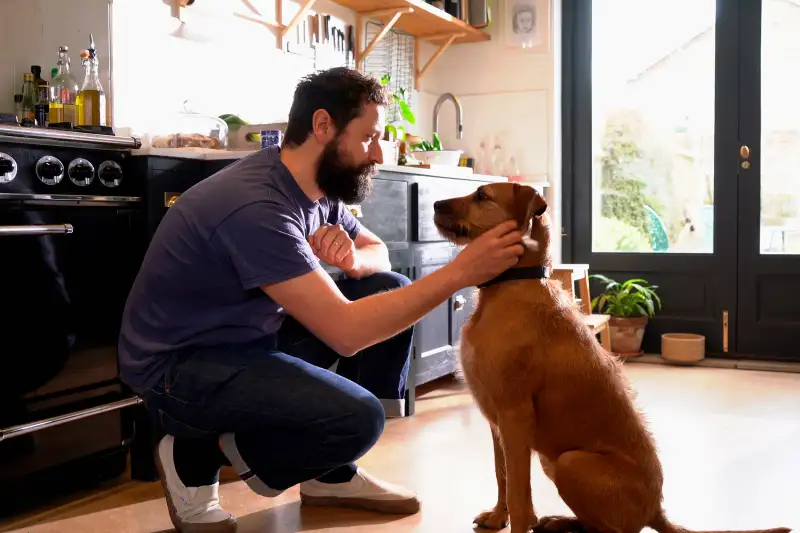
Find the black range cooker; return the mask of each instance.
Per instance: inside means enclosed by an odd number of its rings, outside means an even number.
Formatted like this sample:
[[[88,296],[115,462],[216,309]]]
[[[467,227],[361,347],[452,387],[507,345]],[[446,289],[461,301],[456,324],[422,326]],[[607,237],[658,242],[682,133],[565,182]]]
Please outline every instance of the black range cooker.
[[[147,240],[142,204],[145,180],[131,174],[131,150],[139,146],[137,139],[115,136],[109,131],[85,132],[0,125],[0,384],[0,513],[17,510],[35,494],[64,493],[81,484],[119,475],[125,468],[127,450],[133,436],[132,413],[141,402],[118,382],[116,347],[122,310],[131,285],[141,263]]]

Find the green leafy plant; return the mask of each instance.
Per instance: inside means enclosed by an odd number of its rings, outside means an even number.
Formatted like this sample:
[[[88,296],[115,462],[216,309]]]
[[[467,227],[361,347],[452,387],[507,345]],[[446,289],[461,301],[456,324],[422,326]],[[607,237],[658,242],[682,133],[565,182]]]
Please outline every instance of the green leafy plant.
[[[443,150],[441,141],[437,133],[435,131],[433,134],[433,142],[430,142],[424,139],[419,143],[412,145],[412,150],[427,151],[439,151]]]
[[[401,87],[396,91],[391,92],[391,99],[397,106],[402,120],[394,120],[386,125],[385,131],[394,138],[401,141],[405,139],[405,130],[403,126],[403,120],[405,121],[412,125],[416,124],[416,119],[409,102],[410,94],[406,89]],[[390,83],[391,77],[388,73],[381,77],[380,81],[381,85],[386,86]]]
[[[625,318],[645,316],[650,317],[654,315],[657,308],[661,309],[661,301],[656,291],[659,286],[649,284],[646,280],[637,278],[620,283],[602,275],[597,274],[589,276],[606,284],[603,294],[592,299],[591,305],[593,310],[619,318]]]

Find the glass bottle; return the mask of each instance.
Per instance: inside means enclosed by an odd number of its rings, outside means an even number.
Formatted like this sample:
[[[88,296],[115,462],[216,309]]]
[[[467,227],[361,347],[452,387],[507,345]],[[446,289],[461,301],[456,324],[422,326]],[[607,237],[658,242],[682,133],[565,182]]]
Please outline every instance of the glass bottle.
[[[48,84],[41,76],[41,66],[37,65],[31,65],[31,72],[34,76],[34,86],[36,90],[35,119],[37,123],[40,127],[47,127],[50,121],[49,116],[49,88]]]
[[[25,118],[35,122],[36,90],[34,86],[34,75],[29,72],[23,74],[23,80],[24,80],[22,92],[23,97],[22,102],[22,115],[19,119],[21,124]]]
[[[23,94],[14,94],[15,109],[15,113],[16,119],[18,123],[22,121],[23,115],[22,102],[23,98]]]
[[[90,47],[82,54],[85,71],[85,77],[76,101],[78,110],[78,126],[106,126],[106,97],[99,76],[99,64],[92,34],[90,34]]]
[[[60,102],[59,97],[59,91],[57,85],[59,70],[58,66],[51,69],[51,82],[48,96],[49,106],[49,115],[50,123],[54,124],[64,122],[63,111],[63,106]]]
[[[59,47],[59,56],[57,64],[58,72],[56,77],[53,81],[53,85],[55,89],[54,101],[51,107],[56,106],[56,111],[55,115],[58,119],[54,118],[52,108],[51,111],[51,122],[68,122],[74,125],[77,124],[77,97],[79,86],[77,82],[70,72],[70,60],[68,54],[68,48],[66,45]]]

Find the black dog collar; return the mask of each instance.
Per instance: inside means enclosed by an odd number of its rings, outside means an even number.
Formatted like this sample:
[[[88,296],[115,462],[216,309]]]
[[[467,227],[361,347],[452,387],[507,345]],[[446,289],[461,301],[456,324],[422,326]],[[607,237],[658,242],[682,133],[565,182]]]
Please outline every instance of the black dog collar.
[[[533,267],[528,267],[512,268],[502,273],[496,277],[478,286],[480,288],[485,288],[491,285],[505,281],[529,279],[542,279],[550,277],[550,269],[542,266],[535,266]]]

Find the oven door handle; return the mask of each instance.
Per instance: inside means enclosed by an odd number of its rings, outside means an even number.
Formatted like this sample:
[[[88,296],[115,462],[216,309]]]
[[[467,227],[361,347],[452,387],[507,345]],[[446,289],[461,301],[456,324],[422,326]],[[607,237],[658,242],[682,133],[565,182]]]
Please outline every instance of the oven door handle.
[[[31,236],[73,234],[73,226],[70,224],[55,224],[53,225],[26,225],[0,226],[0,236],[13,236],[24,235]]]
[[[101,414],[143,404],[143,399],[138,396],[134,396],[128,398],[86,409],[23,424],[4,428],[0,428],[0,443],[6,439],[23,435]]]

